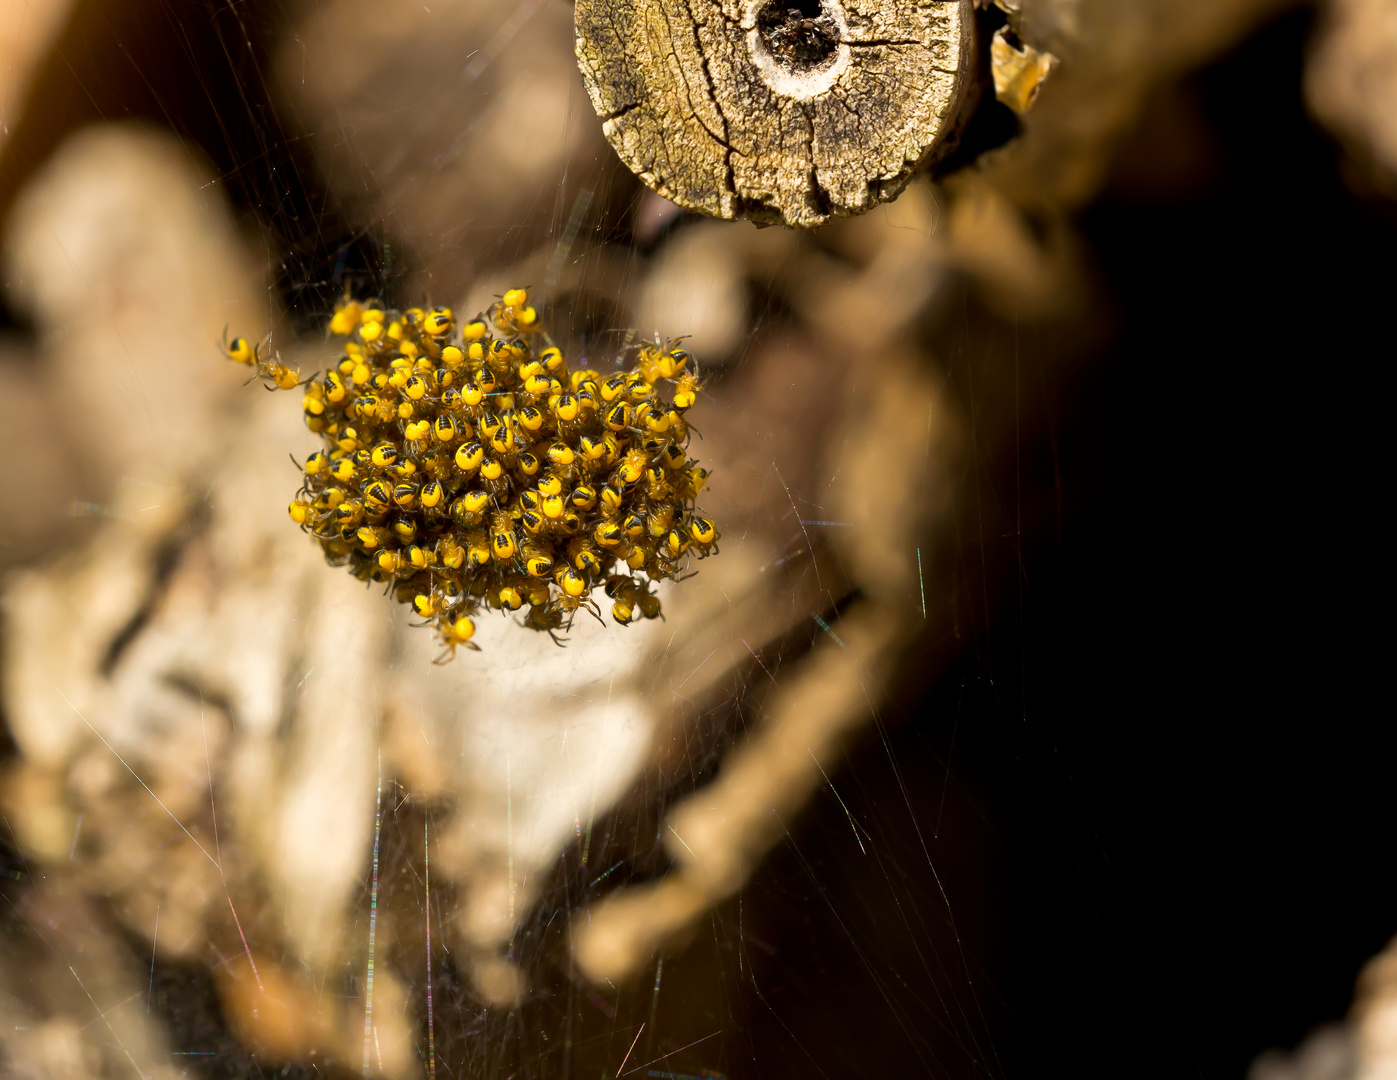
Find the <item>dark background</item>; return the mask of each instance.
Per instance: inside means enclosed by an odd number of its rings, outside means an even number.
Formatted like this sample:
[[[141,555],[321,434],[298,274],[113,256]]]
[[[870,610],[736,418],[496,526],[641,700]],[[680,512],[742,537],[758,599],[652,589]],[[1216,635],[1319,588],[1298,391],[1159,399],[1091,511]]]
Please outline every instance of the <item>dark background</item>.
[[[975,373],[990,364],[1011,364],[1023,415],[1016,454],[975,456],[967,472],[954,595],[921,647],[954,660],[901,690],[849,761],[821,794],[743,893],[664,969],[664,995],[628,991],[620,1009],[677,1045],[718,1025],[736,1034],[652,1068],[746,1076],[1238,1076],[1263,1048],[1294,1045],[1316,1024],[1343,1016],[1359,969],[1397,929],[1389,878],[1391,711],[1377,709],[1385,591],[1377,547],[1380,377],[1392,354],[1394,211],[1344,187],[1338,151],[1305,117],[1299,90],[1310,12],[1301,10],[1264,29],[1231,56],[1162,94],[1121,156],[1106,194],[1079,219],[1107,303],[1087,362],[1060,365],[1054,328],[998,326],[968,298],[943,333],[952,381],[969,415]],[[130,5],[117,25],[96,0],[86,0],[7,152],[0,205],[69,130],[96,117],[147,116],[201,143],[239,207],[276,231],[289,256],[278,285],[295,312],[314,317],[341,287],[328,268],[378,274],[375,238],[347,230],[259,83],[279,5]],[[191,973],[161,973],[171,995],[207,999],[186,1035],[207,1046],[216,1006]],[[498,1030],[558,1020],[539,1004]],[[231,1076],[232,1058],[190,1064]]]
[[[1338,150],[1308,121],[1299,95],[1303,49],[1313,14],[1299,10],[1165,96],[1123,152],[1111,187],[1079,220],[1118,318],[1106,353],[1078,372],[1045,371],[1034,362],[1053,350],[1046,331],[1023,328],[1017,362],[1025,414],[1049,419],[1022,429],[1019,456],[974,467],[962,529],[960,626],[969,626],[957,662],[921,689],[912,687],[833,783],[852,815],[868,827],[878,859],[859,852],[843,809],[829,791],[747,891],[776,893],[779,955],[799,958],[781,982],[790,1007],[752,1012],[773,1052],[763,1075],[887,1075],[1239,1076],[1263,1048],[1295,1046],[1318,1023],[1343,1018],[1360,968],[1397,930],[1391,867],[1393,733],[1380,671],[1387,641],[1378,503],[1382,390],[1393,345],[1393,208],[1359,200],[1342,183]],[[967,959],[954,947],[932,864],[947,890]],[[961,354],[952,368],[985,359]]]

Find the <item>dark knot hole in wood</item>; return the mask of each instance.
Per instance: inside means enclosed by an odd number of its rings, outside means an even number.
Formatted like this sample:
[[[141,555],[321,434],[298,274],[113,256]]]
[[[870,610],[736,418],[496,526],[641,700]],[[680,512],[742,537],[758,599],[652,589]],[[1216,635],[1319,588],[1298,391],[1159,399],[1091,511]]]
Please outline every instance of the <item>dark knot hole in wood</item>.
[[[757,31],[762,44],[771,56],[794,73],[803,74],[813,73],[833,63],[837,57],[840,40],[840,27],[823,0],[769,0],[762,7],[757,19]]]

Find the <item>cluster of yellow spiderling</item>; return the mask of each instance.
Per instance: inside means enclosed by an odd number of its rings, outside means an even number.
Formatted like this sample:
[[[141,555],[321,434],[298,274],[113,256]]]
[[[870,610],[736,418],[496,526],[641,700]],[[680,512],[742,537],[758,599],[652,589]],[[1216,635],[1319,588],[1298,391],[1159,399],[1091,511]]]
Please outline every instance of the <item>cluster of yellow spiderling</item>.
[[[338,306],[328,329],[345,340],[342,356],[330,370],[304,384],[304,421],[324,438],[324,448],[306,459],[303,485],[289,509],[291,518],[321,544],[329,560],[367,581],[383,582],[438,630],[451,655],[459,644],[474,648],[474,617],[483,606],[511,613],[528,605],[523,625],[556,635],[583,606],[599,617],[591,592],[603,586],[618,624],[661,614],[653,583],[676,576],[689,559],[716,552],[718,529],[694,507],[709,474],[686,454],[691,433],[685,415],[696,399],[699,385],[693,358],[675,343],[631,347],[631,367],[608,375],[591,369],[571,371],[561,351],[550,344],[524,289],[515,289],[459,330],[449,308],[391,310],[347,299]],[[231,358],[250,365],[273,388],[297,384],[297,375],[239,337],[226,347]]]

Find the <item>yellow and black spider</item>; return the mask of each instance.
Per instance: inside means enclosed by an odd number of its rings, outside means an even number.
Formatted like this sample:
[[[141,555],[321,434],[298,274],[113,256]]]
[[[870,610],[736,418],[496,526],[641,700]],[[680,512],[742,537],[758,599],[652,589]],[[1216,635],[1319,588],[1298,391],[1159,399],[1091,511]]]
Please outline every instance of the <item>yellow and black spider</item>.
[[[301,384],[299,374],[240,337],[223,346],[230,359],[253,367],[271,389],[304,386],[303,419],[325,444],[306,461],[289,516],[321,545],[328,559],[363,580],[381,582],[439,632],[448,659],[461,646],[474,649],[475,617],[483,608],[513,613],[528,604],[522,625],[555,636],[582,607],[598,615],[591,593],[604,586],[617,624],[661,616],[653,584],[681,573],[687,560],[717,552],[718,530],[694,505],[710,474],[687,455],[690,429],[684,415],[694,403],[700,382],[693,358],[674,341],[633,348],[631,368],[606,377],[591,369],[570,370],[562,352],[549,342],[525,289],[512,289],[480,316],[459,328],[450,308],[394,310],[347,298],[336,307],[328,333],[343,339],[341,355],[322,376]]]

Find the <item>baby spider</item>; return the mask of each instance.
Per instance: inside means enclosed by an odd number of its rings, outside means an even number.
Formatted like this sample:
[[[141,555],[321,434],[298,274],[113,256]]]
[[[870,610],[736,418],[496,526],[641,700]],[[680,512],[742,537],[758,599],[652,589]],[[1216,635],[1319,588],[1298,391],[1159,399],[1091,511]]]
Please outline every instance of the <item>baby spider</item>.
[[[523,626],[535,630],[547,632],[556,645],[565,648],[565,639],[559,637],[557,631],[565,628],[561,610],[553,603],[532,605],[522,622]]]
[[[293,369],[281,364],[279,353],[268,359],[263,356],[261,347],[241,337],[236,337],[230,342],[227,338],[227,329],[225,325],[221,346],[223,352],[231,360],[254,368],[254,374],[248,381],[259,377],[269,382],[267,390],[292,389],[300,385],[299,369]]]
[[[653,343],[643,342],[633,346],[636,371],[644,376],[646,380],[653,383],[661,379],[673,379],[679,376],[691,358],[690,353],[677,347],[687,336],[670,339],[662,345],[658,339]]]
[[[475,632],[475,623],[469,616],[461,616],[441,627],[440,636],[445,647],[440,655],[433,662],[437,664],[443,664],[454,658],[456,648],[462,646],[480,652],[479,646],[470,640]]]

